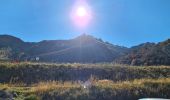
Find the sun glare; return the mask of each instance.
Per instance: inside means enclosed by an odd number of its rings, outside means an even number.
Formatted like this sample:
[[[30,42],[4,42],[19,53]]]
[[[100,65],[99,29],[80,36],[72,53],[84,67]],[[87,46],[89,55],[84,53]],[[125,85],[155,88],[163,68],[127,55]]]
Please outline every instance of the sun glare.
[[[86,2],[88,1],[82,0],[78,1],[77,1],[73,7],[72,11],[71,12],[71,19],[74,24],[78,27],[80,28],[84,28],[88,26],[91,21],[92,17],[92,12],[90,7],[88,3]]]

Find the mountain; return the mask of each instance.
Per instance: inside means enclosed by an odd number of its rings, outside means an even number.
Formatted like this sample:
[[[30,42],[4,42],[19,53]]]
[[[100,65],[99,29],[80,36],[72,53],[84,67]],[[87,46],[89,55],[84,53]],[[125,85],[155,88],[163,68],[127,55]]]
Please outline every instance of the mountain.
[[[0,38],[0,48],[5,47],[9,47],[17,49],[18,48],[25,43],[20,39],[9,35],[1,35]]]
[[[113,45],[107,42],[105,42],[92,36],[84,34],[73,39],[67,40],[46,40],[39,42],[35,43],[31,43],[25,42],[15,37],[6,35],[5,36],[3,35],[0,36],[0,45],[2,45],[0,50],[6,51],[8,51],[6,49],[4,50],[2,49],[5,48],[10,48],[11,51],[7,52],[8,56],[7,55],[8,59],[10,59],[15,60],[13,59],[22,60],[35,60],[37,57],[40,61],[49,62],[72,62],[70,63],[76,62],[87,63],[106,62],[112,62],[112,61],[120,56],[122,56],[126,53],[128,48],[119,46]],[[2,58],[4,55],[1,57]]]
[[[25,54],[23,53],[27,51],[26,50],[30,47],[32,43],[28,43],[23,41],[20,39],[13,36],[7,35],[0,35],[0,59],[3,60],[14,60],[18,59],[17,60],[23,55]]]
[[[20,39],[12,36],[6,35],[1,35],[0,38],[0,58],[4,60],[15,57],[17,54],[17,53],[22,51],[21,48],[22,50],[22,45],[24,45],[24,42]]]
[[[73,39],[67,40],[56,40],[42,41],[33,46],[29,52],[29,55],[31,55],[35,57],[41,57],[39,58],[43,61],[58,62],[79,62],[84,63],[103,62],[111,62],[118,57],[122,55],[123,55],[127,48],[118,46],[115,46],[111,44],[106,43],[89,35],[84,34],[80,36]]]
[[[88,63],[107,62],[111,62],[123,64],[134,65],[170,65],[170,39],[167,40],[156,44],[157,43],[149,43],[149,42],[141,44],[140,45],[129,48],[124,47],[111,44],[107,42],[105,42],[101,39],[96,38],[90,35],[84,34],[81,35],[75,38],[68,40],[46,40],[38,42],[25,42],[22,40],[13,36],[7,35],[0,35],[0,60],[10,60],[14,61],[16,60],[23,61],[27,60],[28,61],[34,61],[38,60],[44,62],[50,62],[69,63],[67,62],[74,63],[74,62],[81,63]]]
[[[123,56],[116,60],[119,63],[133,65],[170,65],[170,39],[167,40],[156,44],[154,43],[146,43],[130,48],[129,53],[127,55]]]

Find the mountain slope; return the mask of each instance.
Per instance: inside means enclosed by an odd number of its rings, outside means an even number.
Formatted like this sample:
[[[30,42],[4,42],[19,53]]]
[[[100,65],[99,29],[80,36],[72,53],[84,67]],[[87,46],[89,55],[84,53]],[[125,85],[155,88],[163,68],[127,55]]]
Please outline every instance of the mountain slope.
[[[8,35],[1,35],[0,38],[0,59],[6,60],[15,58],[20,55],[18,54],[24,51],[24,48],[23,48],[25,44],[21,39]]]
[[[20,46],[24,44],[24,43],[21,39],[8,35],[1,35],[0,38],[0,48],[4,47],[8,47],[15,48],[15,49],[20,47]]]
[[[170,65],[170,39],[167,40],[163,42],[161,42],[157,44],[151,43],[145,43],[138,46],[133,47],[131,48],[129,53],[126,55],[118,59],[117,60],[118,63],[128,64],[135,65]]]

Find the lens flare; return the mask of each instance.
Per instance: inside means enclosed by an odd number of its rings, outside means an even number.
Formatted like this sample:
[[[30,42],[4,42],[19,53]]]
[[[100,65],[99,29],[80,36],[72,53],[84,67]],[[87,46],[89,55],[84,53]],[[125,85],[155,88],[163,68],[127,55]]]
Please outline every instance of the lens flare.
[[[92,12],[90,7],[87,2],[88,1],[82,0],[77,0],[79,1],[75,1],[77,2],[75,3],[71,12],[71,19],[74,24],[75,25],[80,28],[85,28],[86,27],[90,24],[92,17]]]

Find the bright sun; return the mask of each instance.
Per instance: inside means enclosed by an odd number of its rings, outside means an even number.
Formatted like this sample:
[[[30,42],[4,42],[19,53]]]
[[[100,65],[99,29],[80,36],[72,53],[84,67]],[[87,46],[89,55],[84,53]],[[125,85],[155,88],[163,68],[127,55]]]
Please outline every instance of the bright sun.
[[[77,16],[82,17],[86,16],[87,15],[87,11],[86,8],[82,7],[78,7],[76,12]]]

